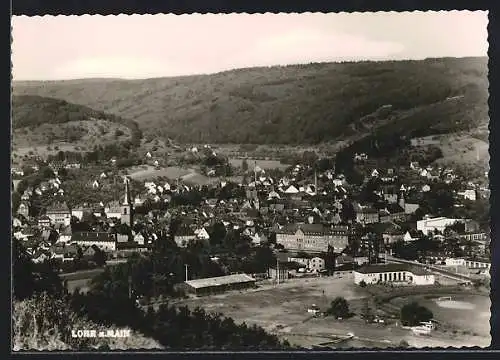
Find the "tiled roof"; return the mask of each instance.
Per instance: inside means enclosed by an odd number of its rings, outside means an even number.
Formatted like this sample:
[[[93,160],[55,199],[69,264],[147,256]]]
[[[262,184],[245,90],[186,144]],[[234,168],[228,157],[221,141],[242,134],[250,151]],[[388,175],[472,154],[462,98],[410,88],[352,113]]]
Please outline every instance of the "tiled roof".
[[[72,234],[71,240],[74,241],[83,241],[102,242],[106,242],[115,241],[115,239],[113,235],[106,232],[76,232]]]
[[[370,273],[383,273],[392,272],[407,271],[412,273],[415,275],[429,275],[430,273],[421,268],[417,267],[413,267],[407,264],[399,264],[391,263],[387,264],[366,265],[355,271],[359,273],[367,274]]]
[[[278,231],[278,233],[289,234],[294,234],[300,229],[307,235],[332,235],[340,233],[347,233],[347,227],[340,227],[342,226],[330,228],[325,226],[321,224],[288,224],[282,229]]]

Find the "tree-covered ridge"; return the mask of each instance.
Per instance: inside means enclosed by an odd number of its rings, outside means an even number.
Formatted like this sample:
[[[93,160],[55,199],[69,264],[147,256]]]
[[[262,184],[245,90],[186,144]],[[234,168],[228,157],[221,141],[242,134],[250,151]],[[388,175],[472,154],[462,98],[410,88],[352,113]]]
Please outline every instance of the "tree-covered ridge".
[[[487,58],[442,58],[416,61],[359,62],[353,63],[326,63],[242,69],[207,75],[139,80],[87,80],[14,83],[14,94],[33,94],[56,97],[135,120],[144,131],[186,142],[295,143],[314,143],[367,134],[377,129],[389,135],[400,133],[401,129],[420,136],[459,130],[488,121],[488,101]]]
[[[27,127],[32,128],[47,124],[61,125],[72,122],[82,122],[90,120],[102,120],[127,126],[131,131],[132,137],[131,142],[138,144],[142,136],[142,134],[136,122],[131,120],[125,119],[113,114],[108,114],[101,111],[97,111],[88,107],[71,103],[64,100],[34,95],[14,95],[12,99],[12,125],[13,129],[18,129]]]

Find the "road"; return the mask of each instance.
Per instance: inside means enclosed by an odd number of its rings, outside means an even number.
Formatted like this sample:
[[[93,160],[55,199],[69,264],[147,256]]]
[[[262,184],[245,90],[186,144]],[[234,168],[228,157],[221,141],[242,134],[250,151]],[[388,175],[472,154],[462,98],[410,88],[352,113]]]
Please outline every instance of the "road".
[[[427,264],[422,264],[416,261],[410,261],[398,258],[393,257],[388,255],[387,257],[387,261],[390,262],[408,264],[419,267],[429,269],[438,274],[455,280],[467,282],[472,282],[473,279],[468,276],[449,271]]]

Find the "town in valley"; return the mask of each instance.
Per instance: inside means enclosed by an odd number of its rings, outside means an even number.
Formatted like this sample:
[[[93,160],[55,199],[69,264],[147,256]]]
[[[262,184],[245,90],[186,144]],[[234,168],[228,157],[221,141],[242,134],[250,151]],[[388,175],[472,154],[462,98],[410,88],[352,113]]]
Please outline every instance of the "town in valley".
[[[19,349],[96,349],[137,348],[189,350],[330,349],[489,346],[490,342],[490,245],[487,59],[482,57],[440,58],[412,61],[338,62],[242,69],[214,75],[143,80],[13,81],[12,232],[16,331],[13,339]],[[36,344],[22,335],[29,330],[29,313],[41,318],[59,308],[61,341],[46,337]],[[88,329],[98,333],[127,333],[127,337],[96,338],[70,335]],[[313,99],[331,96],[333,114]],[[170,105],[160,112],[156,94],[164,95]],[[340,78],[347,82],[332,91],[327,81]],[[308,111],[321,113],[307,126]],[[116,88],[120,95],[105,97]]]

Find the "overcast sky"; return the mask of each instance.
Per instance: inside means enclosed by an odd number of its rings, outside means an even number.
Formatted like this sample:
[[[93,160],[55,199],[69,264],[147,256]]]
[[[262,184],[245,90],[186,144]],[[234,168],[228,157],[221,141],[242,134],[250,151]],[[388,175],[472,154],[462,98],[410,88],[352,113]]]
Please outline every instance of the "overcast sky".
[[[422,59],[428,57],[440,57],[487,56],[487,12],[444,12],[437,12],[306,14],[163,15],[75,16],[13,17],[13,33],[12,56],[14,80],[70,79],[96,77],[140,78],[212,73],[235,68],[344,60]]]

